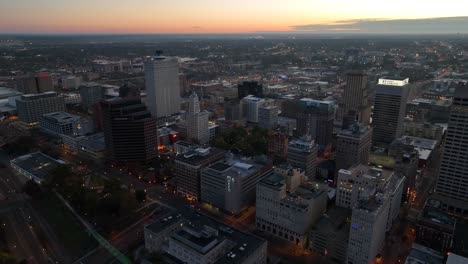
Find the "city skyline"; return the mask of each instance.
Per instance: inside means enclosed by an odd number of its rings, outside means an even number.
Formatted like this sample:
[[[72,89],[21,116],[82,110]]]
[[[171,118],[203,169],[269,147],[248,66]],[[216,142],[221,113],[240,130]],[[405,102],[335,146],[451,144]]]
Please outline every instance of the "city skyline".
[[[94,2],[87,0],[73,2],[53,0],[44,0],[38,1],[24,0],[22,1],[2,1],[2,9],[0,13],[0,33],[55,33],[62,34],[66,33],[85,34],[113,33],[132,34],[171,33],[179,34],[188,33],[202,34],[211,33],[256,33],[279,32],[338,33],[425,33],[468,33],[466,28],[468,3],[450,0],[441,5],[430,5],[422,1],[407,1],[397,0],[384,8],[373,1],[367,0],[351,1],[298,0],[287,6],[283,1],[251,1],[243,0],[219,4],[219,1],[206,0],[194,2],[183,0],[162,3],[144,0],[114,2],[109,0]],[[40,7],[41,12],[34,11]]]

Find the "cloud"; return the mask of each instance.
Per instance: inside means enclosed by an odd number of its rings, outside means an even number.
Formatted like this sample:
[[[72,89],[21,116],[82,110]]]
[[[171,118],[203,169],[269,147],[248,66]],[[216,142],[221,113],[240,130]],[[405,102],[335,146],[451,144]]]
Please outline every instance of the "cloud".
[[[304,32],[315,32],[320,33],[335,32],[360,32],[364,33],[401,34],[443,34],[464,33],[468,33],[468,16],[466,17],[449,17],[437,18],[415,19],[384,19],[380,18],[366,19],[355,19],[334,21],[330,23],[312,24],[291,26],[292,30]]]

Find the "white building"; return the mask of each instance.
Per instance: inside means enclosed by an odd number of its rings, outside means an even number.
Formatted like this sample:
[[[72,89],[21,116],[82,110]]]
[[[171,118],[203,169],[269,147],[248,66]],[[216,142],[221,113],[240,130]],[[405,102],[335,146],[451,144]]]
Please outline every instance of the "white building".
[[[294,243],[303,245],[305,236],[311,226],[322,216],[326,209],[327,201],[327,193],[326,186],[317,183],[307,182],[300,183],[305,177],[304,172],[300,170],[291,169],[277,169],[264,177],[257,183],[256,202],[256,225],[258,229]]]
[[[393,171],[379,169],[360,164],[347,170],[341,169],[338,174],[336,201],[336,205],[342,207],[352,209],[356,206],[361,199],[380,193],[385,195],[389,201],[389,212],[386,230],[389,230],[399,213],[400,206],[404,188],[405,177],[394,173]]]
[[[208,113],[205,111],[200,111],[198,95],[194,92],[189,96],[189,107],[187,115],[187,137],[190,141],[194,141],[199,144],[208,144],[210,137],[208,126],[209,126],[208,121]]]
[[[382,194],[368,197],[365,199],[361,199],[353,209],[352,214],[351,225],[349,237],[347,257],[347,263],[352,264],[371,264],[375,263],[376,257],[380,253],[385,241],[386,226],[389,212],[390,200]]]
[[[153,57],[145,63],[145,75],[147,99],[147,105],[152,114],[158,121],[158,125],[162,125],[167,122],[173,122],[175,116],[179,114],[180,110],[180,100],[179,69],[179,65],[177,59],[173,57],[158,56]]]
[[[258,117],[259,119],[259,108],[264,104],[265,100],[260,98],[255,97],[251,95],[248,95],[242,99],[243,113],[246,118],[248,122],[257,123],[259,122]]]
[[[278,117],[279,109],[277,106],[271,105],[264,105],[259,108],[258,113],[258,117],[259,127],[267,129],[271,129],[275,127],[277,125],[278,121]]]

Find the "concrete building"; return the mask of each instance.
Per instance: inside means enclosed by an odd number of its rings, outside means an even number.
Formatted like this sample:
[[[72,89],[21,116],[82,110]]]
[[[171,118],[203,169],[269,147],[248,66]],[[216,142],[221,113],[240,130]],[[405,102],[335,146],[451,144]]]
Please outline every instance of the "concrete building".
[[[92,111],[94,108],[94,106],[104,99],[104,95],[106,90],[106,88],[99,84],[95,83],[82,83],[79,87],[79,91],[81,98],[82,102],[82,106],[85,111]]]
[[[31,77],[26,77],[19,80],[18,81],[17,85],[18,91],[19,91],[25,94],[35,94],[49,92],[56,90],[54,88],[52,76],[46,73],[44,73],[37,76]]]
[[[413,243],[412,247],[404,263],[405,264],[444,264],[444,256],[441,252],[437,251],[431,249],[416,243]]]
[[[208,144],[210,137],[208,127],[209,126],[208,121],[208,113],[205,111],[200,111],[198,95],[194,91],[189,98],[189,107],[186,119],[187,121],[187,138],[192,141],[198,144]]]
[[[316,225],[314,225],[309,234],[309,248],[314,252],[323,256],[324,256],[326,263],[332,263],[341,264],[346,263],[348,241],[350,230],[350,224],[351,210],[338,207],[332,207],[320,218]]]
[[[200,177],[202,169],[211,165],[224,158],[225,154],[225,151],[214,148],[188,148],[184,154],[178,154],[175,158],[175,164],[177,184],[177,191],[179,195],[182,195],[191,200],[200,200]]]
[[[232,214],[237,214],[255,203],[256,182],[268,171],[268,167],[257,163],[244,161],[235,159],[226,159],[228,160],[218,162],[206,168],[202,169],[201,174],[201,201],[209,204],[217,208]]]
[[[287,158],[288,151],[289,137],[287,134],[283,133],[280,131],[274,131],[276,132],[270,134],[269,136],[268,143],[268,153],[271,158],[278,160],[286,160]]]
[[[390,202],[387,198],[380,194],[363,199],[361,199],[352,210],[351,226],[349,236],[347,255],[347,263],[352,264],[371,264],[375,263],[377,255],[380,254],[385,242],[385,236]]]
[[[36,152],[22,156],[21,156],[10,161],[12,167],[16,173],[36,182],[36,183],[40,184],[44,181],[51,171],[60,166],[63,162],[59,161],[48,156],[40,152]]]
[[[401,175],[397,175],[392,171],[373,168],[361,164],[346,170],[340,170],[338,176],[336,199],[336,205],[345,208],[353,209],[359,201],[373,195],[381,194],[385,196],[389,203],[389,216],[386,227],[386,231],[390,229],[394,221],[398,215],[405,184],[405,177]]]
[[[263,99],[249,95],[245,97],[241,100],[241,101],[243,109],[243,113],[247,121],[253,123],[258,123],[259,121],[259,110],[261,106],[266,102]]]
[[[296,116],[297,122],[297,129],[298,135],[311,135],[317,144],[324,147],[333,142],[332,141],[333,129],[336,110],[336,106],[333,102],[327,101],[321,101],[308,98],[303,98],[297,102]]]
[[[464,215],[468,214],[468,137],[467,129],[468,123],[468,84],[457,88],[454,95],[453,102],[447,133],[446,140],[444,148],[436,187],[436,191],[442,204],[444,209],[460,215]]]
[[[343,115],[343,121],[347,120],[343,124],[343,129],[355,122],[363,123],[364,125],[368,125],[370,122],[371,108],[368,102],[368,92],[367,75],[365,72],[357,71],[352,71],[347,73],[346,86],[344,90],[343,101],[344,110]]]
[[[229,121],[237,121],[242,119],[243,117],[243,107],[240,103],[240,102],[236,100],[237,101],[228,101],[224,103],[224,109],[225,119]]]
[[[399,78],[395,78],[391,79],[380,79],[376,89],[376,94],[374,103],[373,120],[373,146],[386,147],[394,141],[393,140],[402,136],[404,127],[404,119],[406,112],[406,108],[409,92],[409,79]]]
[[[44,114],[56,112],[60,112],[65,110],[65,105],[64,98],[55,92],[46,92],[41,94],[29,94],[23,95],[19,98],[16,99],[16,105],[18,113],[19,119],[24,122],[28,124],[34,124],[38,123]]]
[[[177,262],[186,263],[213,264],[224,264],[228,263],[237,264],[267,264],[267,241],[256,236],[235,230],[224,224],[202,215],[194,214],[190,217],[186,218],[176,213],[172,213],[157,221],[145,227],[144,233],[145,239],[145,247],[151,253],[167,253],[163,254],[163,258],[168,254],[170,257],[171,264],[175,258]]]
[[[309,137],[305,137],[300,139],[296,139],[289,142],[287,152],[287,162],[291,164],[294,167],[300,168],[304,170],[307,177],[311,179],[315,177],[317,164],[318,145]]]
[[[78,153],[80,156],[93,161],[98,162],[102,161],[105,157],[106,155],[106,151],[105,138],[103,133],[99,133],[85,138],[85,139],[79,142],[78,151]]]
[[[372,142],[372,129],[366,126],[356,123],[348,129],[344,129],[340,131],[337,138],[337,142],[335,159],[336,165],[336,173],[341,169],[347,169],[358,164],[367,164],[369,160],[369,153],[371,148]]]
[[[40,126],[43,131],[49,134],[56,136],[65,135],[82,136],[93,132],[94,130],[92,121],[82,117],[65,112],[54,112],[52,113],[44,114],[40,122]]]
[[[267,129],[271,129],[277,126],[279,109],[277,106],[271,105],[264,105],[259,108],[258,113],[258,118],[259,124],[258,122],[259,127]]]
[[[177,58],[171,57],[165,57],[158,54],[145,62],[145,78],[147,98],[147,105],[153,117],[157,119],[159,127],[167,123],[173,123],[175,119],[179,114],[180,110],[180,101],[179,66]]]
[[[301,170],[289,168],[285,170],[280,168],[269,173],[257,183],[256,198],[256,225],[258,229],[298,245],[304,245],[306,234],[311,226],[316,223],[326,210],[327,200],[327,191],[326,186],[316,183],[304,181],[305,175]]]
[[[439,140],[441,139],[444,132],[444,128],[442,126],[435,124],[425,123],[405,122],[404,125],[404,134],[408,136],[423,138],[425,138],[435,140]]]
[[[104,131],[106,146],[110,159],[114,161],[129,162],[146,162],[156,157],[157,153],[157,129],[155,120],[145,106],[141,102],[139,98],[133,99],[111,99],[100,102],[103,114]]]

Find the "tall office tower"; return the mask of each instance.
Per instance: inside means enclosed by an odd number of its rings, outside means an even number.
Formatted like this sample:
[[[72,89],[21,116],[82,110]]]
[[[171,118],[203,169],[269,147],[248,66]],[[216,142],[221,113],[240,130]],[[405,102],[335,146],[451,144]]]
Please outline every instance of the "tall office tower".
[[[265,106],[261,106],[258,110],[258,123],[259,127],[267,129],[270,129],[275,128],[278,122],[278,114],[279,110],[277,106],[271,105],[263,105]]]
[[[316,173],[317,162],[318,146],[310,137],[303,137],[303,138],[290,141],[288,145],[287,156],[287,162],[293,166],[305,170],[306,176],[310,179],[314,178]]]
[[[336,165],[336,173],[341,169],[348,169],[353,166],[359,164],[367,164],[369,159],[369,153],[371,148],[372,142],[372,129],[360,124],[355,123],[348,129],[343,130],[338,134],[337,141],[336,155],[335,159]]]
[[[87,111],[93,111],[95,105],[105,98],[104,97],[105,89],[100,84],[94,83],[84,83],[80,85],[79,90],[82,100],[82,105],[84,110]]]
[[[157,52],[156,56],[145,62],[145,75],[147,99],[147,104],[149,109],[158,122],[158,126],[166,125],[164,123],[173,123],[180,111],[180,96],[179,73],[179,66],[177,58],[161,56],[161,54]]]
[[[396,78],[388,79],[384,78],[379,80],[376,90],[375,103],[374,101],[373,124],[373,146],[386,147],[393,142],[393,140],[402,136],[404,119],[406,112],[406,108],[409,92],[409,78]]]
[[[190,141],[193,141],[199,144],[205,144],[209,142],[208,115],[207,111],[200,111],[198,95],[194,91],[189,98],[189,106],[187,118],[187,136]]]
[[[467,214],[468,210],[468,127],[468,83],[463,86],[457,87],[454,94],[452,107],[448,126],[447,135],[442,157],[436,188],[436,193],[442,203],[443,208],[457,214]]]
[[[259,119],[259,109],[265,102],[265,100],[251,95],[248,95],[241,100],[242,106],[242,111],[248,122],[254,123],[258,123]]]
[[[244,81],[243,83],[239,84],[238,85],[238,99],[241,99],[249,95],[262,98],[263,96],[263,85],[258,83],[257,81]]]
[[[316,100],[307,98],[304,98],[298,101],[298,107],[296,116],[297,122],[297,130],[300,135],[311,135],[315,139],[316,143],[322,146],[325,146],[332,143],[332,138],[335,114],[336,112],[336,107],[333,102]]]
[[[231,100],[233,101],[228,101],[224,103],[224,109],[225,119],[230,121],[234,121],[241,120],[243,117],[243,108],[241,103],[237,100]]]
[[[42,93],[52,91],[54,91],[54,87],[52,77],[48,74],[40,74],[40,75],[33,77],[26,77],[19,79],[17,83],[17,87],[19,91],[24,93],[25,94],[31,94]]]
[[[343,102],[344,111],[343,116],[343,127],[345,128],[355,122],[364,123],[362,124],[368,125],[370,121],[371,108],[368,102],[368,96],[367,75],[365,72],[359,71],[352,71],[347,74],[346,88],[344,89]]]
[[[351,227],[349,235],[347,258],[347,263],[358,264],[370,264],[375,263],[376,258],[381,251],[385,241],[386,225],[389,212],[389,200],[384,195],[379,194],[362,200],[353,208],[352,212]]]
[[[55,92],[47,92],[39,94],[31,94],[23,95],[19,98],[16,99],[16,103],[19,119],[24,122],[29,124],[33,124],[39,122],[43,115],[54,112],[60,112],[65,110],[65,103],[64,98]]]
[[[125,162],[145,162],[150,160],[157,155],[157,129],[155,120],[140,99],[125,99],[116,98],[107,100],[100,102],[103,118],[103,129],[105,138],[106,148],[111,160]]]

